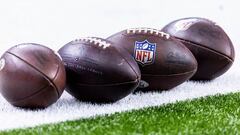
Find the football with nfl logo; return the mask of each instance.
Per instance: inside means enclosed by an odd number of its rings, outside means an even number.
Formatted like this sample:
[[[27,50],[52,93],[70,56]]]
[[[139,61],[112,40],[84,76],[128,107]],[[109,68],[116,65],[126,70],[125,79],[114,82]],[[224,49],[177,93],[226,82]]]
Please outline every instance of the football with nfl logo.
[[[131,56],[126,50],[121,50],[117,49],[113,44],[107,40],[94,37],[89,37],[85,38],[81,38],[68,43],[59,50],[59,53],[62,57],[65,65],[67,76],[67,83],[66,90],[72,95],[76,98],[82,101],[97,103],[105,103],[118,101],[131,93],[135,90],[139,83],[141,77],[140,70],[137,64]]]
[[[141,71],[142,77],[138,90],[144,91],[161,90],[165,90],[170,89],[182,83],[190,78],[196,72],[197,68],[197,64],[196,60],[190,51],[183,44],[172,37],[170,35],[155,29],[149,28],[134,28],[130,29],[124,30],[109,37],[107,39],[114,43],[117,48],[122,48],[128,51],[139,65]]]
[[[195,75],[190,79],[197,80],[210,80],[220,76],[226,72],[230,68],[234,61],[234,56],[235,56],[233,44],[228,36],[220,26],[213,22],[207,19],[195,17],[188,18],[184,18],[176,20],[170,23],[161,30],[170,34],[183,43],[187,47],[189,48],[197,60],[198,62],[198,69]]]

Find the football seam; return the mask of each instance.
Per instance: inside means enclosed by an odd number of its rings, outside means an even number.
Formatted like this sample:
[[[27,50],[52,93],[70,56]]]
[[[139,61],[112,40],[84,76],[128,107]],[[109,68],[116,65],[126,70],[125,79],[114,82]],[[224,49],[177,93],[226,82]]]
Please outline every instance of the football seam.
[[[14,56],[22,61],[31,67],[35,70],[39,72],[50,84],[54,86],[55,90],[58,95],[59,98],[59,94],[58,89],[52,80],[42,72],[32,65],[18,56],[10,52],[6,52]],[[56,76],[55,74],[54,77]],[[59,66],[58,67],[59,69]]]
[[[225,57],[226,59],[230,59],[228,60],[232,62],[235,60],[226,55],[220,52],[216,51],[215,50],[205,46],[202,46],[202,45],[191,41],[185,40],[181,38],[175,37],[177,39],[181,41],[190,43],[191,45],[196,46],[201,48],[212,52],[218,55]]]
[[[55,75],[52,80],[52,81],[54,84],[54,86],[58,94],[58,99],[60,96],[59,89],[57,87],[54,82],[54,81],[56,78],[60,69],[59,63],[60,64],[59,62],[58,65],[57,71]]]
[[[16,100],[10,100],[11,103],[16,103],[17,102],[26,100],[31,97],[36,95],[41,92],[43,92],[41,91],[48,87],[51,85],[47,85],[43,87],[38,90],[32,94],[20,99]]]
[[[124,59],[124,61],[126,61],[129,66],[135,74],[136,78],[133,82],[137,81],[135,80],[140,80],[140,78],[137,74],[136,72],[126,59],[124,58],[118,50],[117,48],[116,50],[116,48],[112,46],[112,48],[120,55],[118,56],[122,56],[120,57]],[[82,43],[82,45],[89,46],[89,43],[85,44],[87,43]],[[130,80],[130,82],[131,82],[131,81]]]
[[[194,69],[194,70],[182,73],[173,74],[167,75],[160,75],[146,74],[142,74],[142,76],[176,76],[183,75],[195,72],[198,70],[196,69]]]
[[[137,73],[128,61],[118,50],[119,49],[117,49],[114,47],[113,47],[117,52],[125,61],[125,63],[126,61],[129,66],[129,68],[130,66],[132,70],[135,74],[137,78],[136,79],[136,80],[140,80],[141,76],[137,76],[139,75]],[[129,54],[131,57],[131,58],[133,57]],[[124,51],[126,51],[128,53],[125,49]],[[135,61],[134,59],[134,62],[137,62]],[[138,64],[136,63],[137,65],[138,67]]]
[[[228,66],[228,63],[225,63],[224,65],[220,67],[221,70],[227,66]],[[214,75],[220,71],[216,71],[211,74]],[[224,73],[217,76],[218,77],[222,75],[228,71],[225,71]],[[231,64],[233,64],[232,62]],[[211,77],[212,77],[212,76],[211,75]]]
[[[87,86],[94,86],[92,87],[97,86],[113,86],[125,84],[135,83],[139,81],[139,78],[138,78],[133,81],[125,82],[119,83],[105,84],[88,84],[76,83],[76,85]]]

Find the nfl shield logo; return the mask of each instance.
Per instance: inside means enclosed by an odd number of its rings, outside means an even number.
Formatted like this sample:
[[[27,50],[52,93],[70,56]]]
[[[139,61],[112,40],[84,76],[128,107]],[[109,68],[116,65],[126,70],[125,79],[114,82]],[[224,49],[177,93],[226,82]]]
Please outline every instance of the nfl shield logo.
[[[154,61],[155,57],[156,43],[151,43],[146,40],[140,42],[138,41],[135,42],[134,57],[136,61],[143,65],[145,65],[152,64]]]

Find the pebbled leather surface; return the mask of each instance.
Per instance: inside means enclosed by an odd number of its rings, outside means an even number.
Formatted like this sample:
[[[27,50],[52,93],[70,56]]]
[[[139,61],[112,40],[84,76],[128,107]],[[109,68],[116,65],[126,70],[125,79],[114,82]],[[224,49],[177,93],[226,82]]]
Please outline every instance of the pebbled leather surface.
[[[15,46],[9,49],[1,58],[5,60],[5,64],[4,68],[0,72],[0,86],[1,92],[5,99],[15,106],[30,108],[41,108],[46,107],[57,101],[60,97],[65,87],[65,77],[66,79],[65,70],[63,64],[58,56],[54,54],[54,52],[48,48],[37,44],[27,43],[29,44],[23,44]]]
[[[70,42],[64,46],[59,50],[59,54],[62,56],[65,66],[67,74],[67,91],[71,94],[78,99],[83,101],[98,102],[113,102],[118,100],[126,96],[132,92],[137,86],[141,77],[140,72],[138,66],[128,53],[117,50],[114,46],[110,45],[111,46],[105,48],[101,45],[90,42],[78,40]],[[104,38],[100,40],[105,41]]]
[[[165,26],[162,30],[163,31],[170,34],[178,39],[183,43],[189,48],[196,58],[198,62],[198,69],[197,73],[193,76],[192,80],[210,80],[215,78],[221,75],[227,71],[231,66],[234,60],[235,54],[233,44],[228,36],[220,26],[209,20],[202,18],[193,17],[189,18],[185,18],[174,21]]]
[[[127,30],[124,30],[113,35],[107,38],[110,41],[115,43],[116,47],[126,49],[134,58],[134,49],[136,41],[142,41],[146,40],[152,43],[156,43],[155,59],[154,63],[146,65],[139,64],[142,76],[142,80],[148,83],[148,87],[144,88],[139,88],[143,91],[159,90],[163,90],[170,89],[182,83],[187,80],[195,73],[197,66],[197,62],[192,54],[182,43],[171,37],[168,39],[164,37],[160,37],[154,34],[142,32],[131,33],[127,33]],[[182,76],[179,74],[184,74]]]

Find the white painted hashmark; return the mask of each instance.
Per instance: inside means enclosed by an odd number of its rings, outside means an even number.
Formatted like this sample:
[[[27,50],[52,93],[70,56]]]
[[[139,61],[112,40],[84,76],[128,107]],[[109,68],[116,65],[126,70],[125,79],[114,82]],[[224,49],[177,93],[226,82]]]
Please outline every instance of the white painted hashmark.
[[[164,1],[154,0],[150,2],[146,1],[140,1],[136,0],[130,1],[125,0],[119,1],[108,0],[104,2],[100,1],[82,1],[74,0],[70,2],[66,0],[58,1],[57,7],[55,1],[44,0],[38,1],[4,1],[4,4],[0,4],[0,9],[1,19],[6,21],[1,21],[0,30],[1,28],[0,53],[3,53],[12,45],[27,41],[39,41],[48,44],[53,44],[52,48],[57,50],[64,43],[73,37],[78,33],[83,33],[83,35],[99,35],[103,37],[107,37],[116,31],[128,27],[149,25],[161,29],[161,27],[173,20],[187,16],[197,16],[216,20],[222,26],[223,26],[235,45],[236,52],[240,52],[239,41],[240,31],[237,29],[240,22],[240,18],[236,16],[236,12],[239,12],[239,6],[238,1],[229,1],[225,0],[219,1],[208,1],[206,0],[193,2],[189,0],[184,1]],[[150,106],[160,106],[164,104],[211,95],[219,93],[224,94],[231,92],[239,92],[240,88],[239,77],[240,79],[240,53],[236,53],[236,58],[234,63],[230,70],[222,76],[212,81],[203,83],[190,81],[168,91],[149,93],[139,93],[130,95],[122,100],[113,104],[95,105],[77,101],[65,91],[57,103],[43,110],[25,110],[13,107],[0,95],[0,130],[24,127],[36,126],[40,124],[53,123],[62,121],[93,117],[97,115],[111,114],[117,112],[128,111],[134,109],[138,109]],[[225,8],[219,9],[220,5]],[[89,5],[91,5],[91,10],[89,10]],[[53,6],[54,12],[51,11]],[[149,32],[155,33],[153,30]],[[79,7],[80,3],[83,6]]]
[[[71,96],[68,93],[64,92],[62,96],[58,101],[58,102],[47,108],[43,110],[39,110],[33,111],[29,110],[25,110],[11,106],[1,95],[0,98],[0,121],[2,121],[0,124],[0,130],[24,127],[30,127],[35,126],[40,124],[60,122],[62,121],[93,117],[98,115],[111,114],[116,112],[120,112],[152,106],[158,106],[169,103],[173,103],[177,101],[184,101],[182,100],[197,98],[205,96],[219,94],[217,93],[226,94],[232,92],[239,92],[240,88],[239,77],[240,79],[240,73],[239,69],[240,65],[240,61],[239,60],[234,63],[232,68],[224,75],[212,81],[203,83],[199,82],[190,81],[183,84],[175,88],[168,91],[158,92],[140,93],[132,94],[123,99],[118,102],[111,104],[96,105],[77,101]]]

